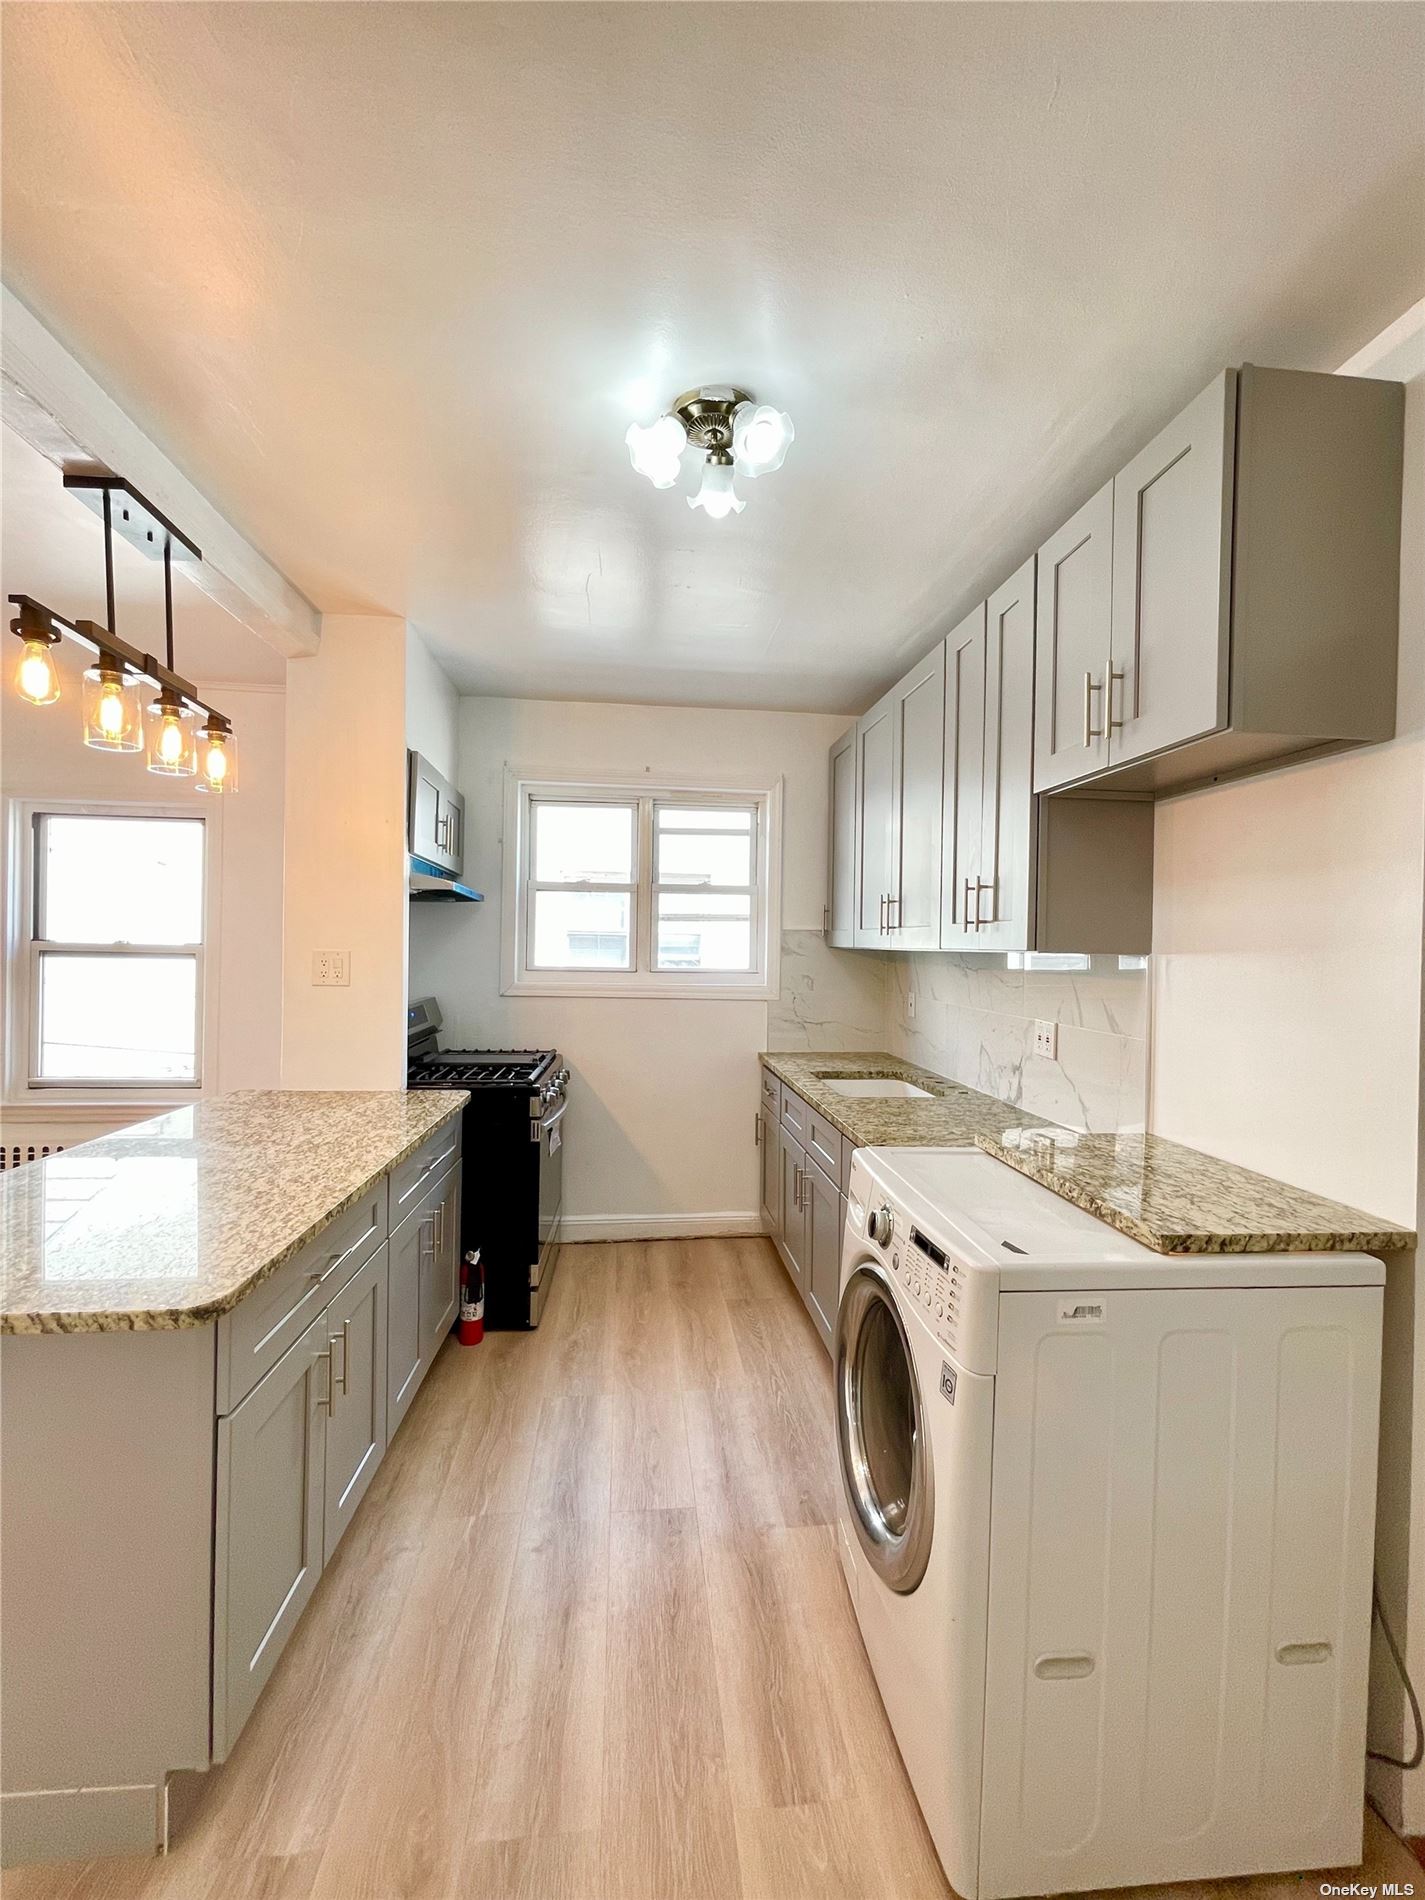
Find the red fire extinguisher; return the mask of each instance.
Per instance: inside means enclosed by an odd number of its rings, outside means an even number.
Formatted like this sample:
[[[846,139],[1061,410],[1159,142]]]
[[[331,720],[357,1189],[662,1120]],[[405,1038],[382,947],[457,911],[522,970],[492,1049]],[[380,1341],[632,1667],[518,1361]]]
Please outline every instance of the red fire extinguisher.
[[[458,1336],[460,1345],[475,1345],[484,1339],[484,1275],[479,1251],[475,1250],[467,1254],[462,1267],[462,1284]]]

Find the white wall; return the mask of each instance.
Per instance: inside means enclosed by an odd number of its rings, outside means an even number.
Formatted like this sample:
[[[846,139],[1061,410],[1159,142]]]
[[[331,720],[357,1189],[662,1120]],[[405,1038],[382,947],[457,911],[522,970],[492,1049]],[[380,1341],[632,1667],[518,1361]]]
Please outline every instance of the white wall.
[[[220,997],[214,1024],[216,1043],[205,1066],[205,1094],[276,1085],[279,1080],[282,995],[282,865],[285,699],[282,690],[197,682],[232,717],[239,746],[241,789],[232,799],[212,800],[147,773],[140,756],[105,754],[82,745],[79,727],[79,681],[88,656],[71,642],[57,649],[64,696],[51,707],[32,707],[10,691],[7,675],[0,698],[0,787],[7,800],[45,797],[166,804],[192,802],[194,810],[213,820],[211,865],[218,882],[219,912],[216,940],[208,949],[207,983]],[[83,1140],[153,1112],[150,1108],[118,1109],[97,1097],[94,1109],[55,1110],[51,1099],[14,1098],[5,1105],[5,1124],[18,1140],[42,1123],[52,1139]]]
[[[318,655],[289,662],[282,1081],[289,1089],[401,1088],[405,1073],[404,1009],[407,911],[405,826],[406,630],[402,620],[374,616],[324,616]],[[312,982],[314,953],[319,949],[347,951],[351,982],[344,988],[317,987]]]
[[[410,993],[437,995],[445,1013],[449,1046],[558,1046],[573,1070],[564,1206],[574,1238],[607,1233],[755,1230],[758,1201],[753,1125],[757,1098],[757,1055],[768,1043],[767,1001],[500,997],[501,831],[505,769],[659,775],[783,775],[783,931],[821,929],[824,900],[827,750],[847,721],[833,716],[468,698],[461,701],[459,784],[467,798],[466,879],[487,894],[485,904],[414,906],[410,926]]]
[[[1151,1124],[1157,1132],[1420,1229],[1422,893],[1425,889],[1425,309],[1423,304],[1345,368],[1408,381],[1398,737],[1393,741],[1160,802],[1156,826]],[[1425,1377],[1425,1327],[1413,1257],[1395,1257],[1389,1267],[1377,1556],[1385,1598],[1399,1624],[1409,1623],[1409,1652],[1417,1685],[1425,1679]],[[1425,1832],[1425,1776],[1372,1770],[1378,1799],[1414,1832]],[[1378,1643],[1372,1733],[1387,1746],[1400,1742],[1402,1701]]]
[[[429,761],[441,775],[454,782],[457,773],[459,734],[459,700],[455,688],[417,631],[408,625],[406,635],[406,744]]]

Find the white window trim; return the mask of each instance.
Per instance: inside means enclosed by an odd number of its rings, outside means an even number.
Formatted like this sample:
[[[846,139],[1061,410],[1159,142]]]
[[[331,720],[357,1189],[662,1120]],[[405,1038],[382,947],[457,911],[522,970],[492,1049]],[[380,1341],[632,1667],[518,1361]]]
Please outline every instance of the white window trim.
[[[502,843],[501,994],[577,997],[655,997],[685,1000],[770,1000],[779,994],[781,891],[781,776],[764,781],[672,774],[640,781],[588,772],[554,773],[506,767]],[[640,801],[711,796],[757,803],[760,808],[758,850],[765,863],[765,876],[753,889],[755,968],[746,974],[674,972],[657,973],[648,968],[652,924],[649,903],[641,904],[637,921],[640,945],[634,960],[646,966],[629,971],[586,972],[542,971],[528,968],[524,961],[528,924],[525,870],[531,799],[559,797]],[[640,840],[637,889],[649,884],[648,841]]]
[[[5,981],[3,1106],[7,1109],[103,1118],[112,1110],[131,1106],[149,1111],[189,1104],[202,1096],[218,1092],[217,977],[221,912],[220,879],[222,815],[215,800],[212,809],[195,810],[193,804],[13,797],[5,799],[4,965]],[[35,817],[41,815],[198,819],[204,824],[204,941],[198,952],[198,1023],[197,1076],[193,1082],[164,1081],[151,1084],[80,1082],[76,1084],[35,1081],[31,1076],[37,1021],[34,990],[36,958],[30,935],[35,885]]]

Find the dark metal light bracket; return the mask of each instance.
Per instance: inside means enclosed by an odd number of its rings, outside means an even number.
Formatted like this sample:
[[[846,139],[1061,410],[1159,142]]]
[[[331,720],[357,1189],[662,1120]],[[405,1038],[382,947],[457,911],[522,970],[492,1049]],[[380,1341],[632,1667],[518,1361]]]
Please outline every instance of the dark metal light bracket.
[[[158,688],[167,688],[201,713],[219,719],[226,730],[231,723],[200,699],[195,685],[152,655],[135,648],[99,623],[87,620],[72,620],[25,594],[11,594],[7,601],[21,611],[12,628],[24,637],[35,637],[48,641],[67,636],[100,655],[111,656],[121,662],[127,670]]]
[[[110,503],[109,517],[114,532],[152,559],[161,558],[167,546],[173,559],[202,561],[201,550],[150,502],[121,477],[110,474],[64,473],[62,485],[103,520],[105,514],[104,499],[107,493]]]

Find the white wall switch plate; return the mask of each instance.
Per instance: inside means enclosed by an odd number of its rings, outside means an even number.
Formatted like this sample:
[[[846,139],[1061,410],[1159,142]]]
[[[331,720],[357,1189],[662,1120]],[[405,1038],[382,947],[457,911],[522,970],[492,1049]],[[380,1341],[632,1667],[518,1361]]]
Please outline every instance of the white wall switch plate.
[[[1052,1060],[1057,1059],[1058,1039],[1058,1021],[1036,1020],[1035,1025],[1035,1038],[1034,1047],[1036,1055]]]
[[[350,963],[349,952],[342,950],[320,950],[313,953],[312,983],[316,986],[346,987],[350,985]]]

